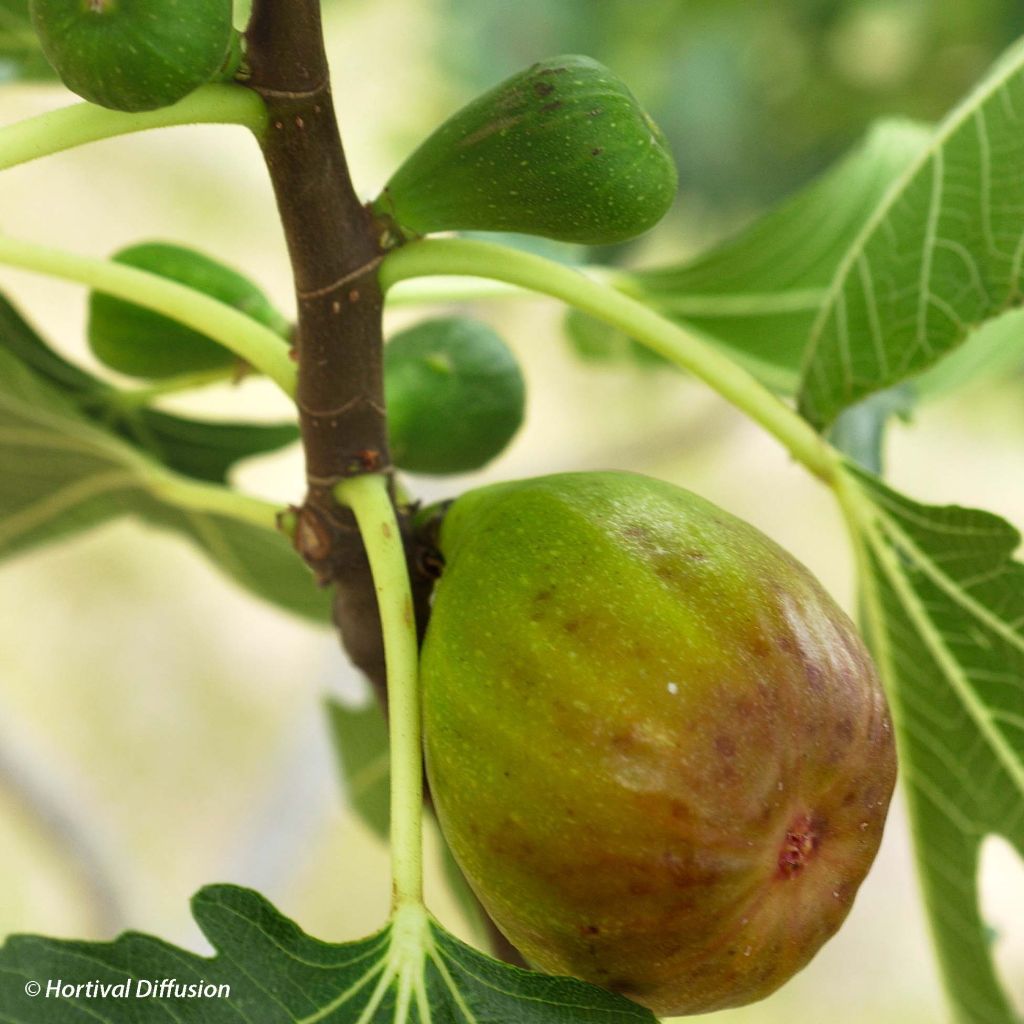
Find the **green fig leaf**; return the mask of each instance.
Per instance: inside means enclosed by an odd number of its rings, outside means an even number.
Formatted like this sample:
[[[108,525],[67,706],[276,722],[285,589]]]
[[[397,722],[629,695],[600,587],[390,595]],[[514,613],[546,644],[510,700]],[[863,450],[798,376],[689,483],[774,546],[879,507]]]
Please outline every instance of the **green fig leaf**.
[[[159,313],[101,292],[90,292],[88,332],[89,345],[97,359],[111,368],[125,374],[148,379],[161,378],[237,365],[238,357],[213,339]],[[190,287],[229,305],[279,333],[286,334],[289,326],[259,287],[238,272],[197,251],[170,243],[150,242],[131,245],[115,254],[114,261],[157,274]]]
[[[830,443],[854,462],[873,473],[882,476],[884,463],[884,441],[887,428],[893,417],[909,419],[918,396],[916,390],[906,383],[870,396],[861,402],[845,410],[837,419],[827,435]]]
[[[136,516],[150,524],[179,533],[201,549],[225,572],[248,591],[293,613],[325,623],[330,621],[329,596],[317,589],[310,574],[285,539],[277,531],[229,516],[198,511],[189,503],[177,504],[173,495],[198,487],[224,491],[215,484],[192,481],[155,460],[149,453],[87,415],[76,405],[74,388],[67,384],[63,389],[54,377],[64,374],[68,381],[84,382],[82,373],[51,352],[44,354],[21,334],[21,345],[35,351],[35,363],[21,360],[12,345],[11,323],[25,323],[8,307],[0,307],[0,464],[5,486],[0,489],[0,560],[124,515]],[[36,363],[45,363],[50,373],[38,369]]]
[[[0,344],[68,398],[84,416],[132,444],[177,472],[202,480],[225,482],[231,466],[244,458],[277,450],[298,440],[298,426],[290,422],[271,424],[218,421],[200,421],[170,414],[125,400],[122,392],[70,362],[51,348],[4,297],[0,294]]]
[[[334,944],[312,939],[256,892],[226,884],[202,888],[191,900],[194,918],[217,953],[205,958],[142,933],[126,933],[111,943],[91,943],[22,935],[10,937],[0,952],[0,1017],[12,1024],[58,1024],[86,1018],[111,1024],[163,1024],[170,1019],[183,1024],[293,1024],[316,1021],[332,1024],[419,1024],[449,1022],[519,1024],[598,1024],[654,1024],[654,1017],[626,999],[570,979],[551,978],[499,964],[453,938],[418,906],[405,907],[381,932],[356,942]],[[80,991],[63,997],[47,987],[56,982]]]
[[[642,234],[660,220],[674,199],[677,183],[676,169],[660,130],[644,112],[631,92],[606,68],[587,57],[565,56],[540,62],[506,80],[459,111],[433,133],[392,176],[373,209],[396,225],[400,234],[413,237],[448,230],[510,231],[587,244],[614,243]]]
[[[898,736],[902,777],[913,826],[925,900],[941,964],[958,1019],[966,1024],[1016,1024],[1017,1019],[993,969],[991,936],[981,917],[978,901],[979,850],[986,835],[1002,835],[1024,856],[1024,567],[1011,559],[1021,539],[1016,530],[997,516],[978,510],[921,505],[899,494],[866,473],[851,467],[846,482],[858,510],[862,602],[869,640],[888,689]]]
[[[624,275],[622,287],[671,318],[695,330],[725,348],[770,387],[790,395],[796,392],[806,342],[828,285],[858,232],[894,181],[923,149],[930,134],[926,127],[901,120],[885,120],[875,125],[862,143],[810,185],[730,239],[684,262]]]
[[[238,462],[249,457],[278,450],[299,441],[298,426],[291,422],[269,424],[229,421],[202,421],[170,414],[151,408],[128,409],[117,426],[117,433],[148,452],[169,467],[190,477],[220,483],[226,482],[230,470]]]
[[[85,4],[81,0],[28,0],[32,23],[46,56],[67,87],[85,99],[108,108],[125,111],[143,111],[171,105],[212,79],[228,58],[233,33],[231,0],[178,0],[171,6],[164,0],[95,0]]]
[[[452,474],[479,469],[501,453],[519,429],[524,415],[525,385],[517,360],[499,336],[488,325],[464,318],[440,318],[420,323],[394,336],[385,347],[384,365],[391,454],[396,465],[411,472],[430,474]]]
[[[970,95],[937,127],[932,138],[875,206],[830,276],[808,343],[799,396],[801,412],[817,427],[827,426],[842,409],[873,392],[919,374],[962,343],[977,326],[1020,302],[1024,196],[1024,45],[1022,40],[1005,53]]]

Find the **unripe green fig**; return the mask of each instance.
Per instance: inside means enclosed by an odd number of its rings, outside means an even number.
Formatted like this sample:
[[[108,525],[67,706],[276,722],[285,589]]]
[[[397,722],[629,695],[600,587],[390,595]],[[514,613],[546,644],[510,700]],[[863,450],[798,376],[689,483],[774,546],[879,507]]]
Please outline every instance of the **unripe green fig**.
[[[437,587],[421,659],[428,778],[444,835],[467,878],[500,929],[534,966],[613,989],[665,1016],[706,1012],[762,999],[804,966],[842,922],[878,848],[896,768],[890,718],[874,667],[850,621],[803,566],[754,528],[697,496],[667,483],[627,473],[577,473],[491,486],[457,498],[441,527],[440,544],[446,565]]]
[[[95,290],[90,294],[87,336],[92,353],[105,365],[124,374],[150,379],[228,367],[239,362],[236,355],[209,337],[161,314]],[[257,285],[236,271],[192,249],[168,243],[152,242],[133,245],[120,251],[113,257],[115,261],[157,274],[200,291],[229,305],[281,334],[288,332],[288,324]]]
[[[46,56],[69,89],[95,104],[122,111],[143,111],[171,105],[214,77],[226,59],[233,34],[231,0],[29,0],[31,19]]]
[[[388,410],[390,448],[394,464],[413,473],[448,474],[472,471],[485,465],[503,451],[522,423],[526,390],[518,362],[499,335],[479,321],[453,317],[424,321],[392,337],[384,351],[385,391]]]
[[[607,68],[585,56],[566,56],[540,62],[504,81],[463,108],[429,136],[392,177],[374,206],[376,213],[392,220],[402,234],[414,236],[440,231],[467,229],[534,234],[569,242],[600,244],[619,242],[648,230],[664,215],[676,194],[677,172],[661,132],[628,89]]]

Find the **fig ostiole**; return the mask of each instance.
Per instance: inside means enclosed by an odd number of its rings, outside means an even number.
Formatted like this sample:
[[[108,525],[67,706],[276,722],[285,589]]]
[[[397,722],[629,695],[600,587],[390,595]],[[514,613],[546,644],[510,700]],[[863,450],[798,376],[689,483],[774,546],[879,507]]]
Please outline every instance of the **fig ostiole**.
[[[224,65],[237,34],[232,27],[232,0],[30,0],[29,7],[33,25],[46,57],[69,89],[95,104],[118,110],[133,112],[170,106],[215,77]]]
[[[422,654],[425,746],[430,786],[444,834],[468,880],[504,935],[540,970],[574,976],[624,994],[662,1015],[692,1014],[744,1004],[768,995],[806,964],[844,919],[879,846],[897,768],[889,713],[872,661],[848,618],[802,565],[753,527],[687,491],[643,476],[612,472],[566,474],[481,488],[455,500],[441,527],[440,546],[446,564],[437,587]]]
[[[373,207],[379,215],[397,225],[399,234],[413,237],[445,230],[510,231],[587,244],[616,243],[643,233],[659,221],[674,200],[678,175],[664,136],[627,87],[612,72],[587,56],[565,56],[539,62],[507,79],[454,114],[420,145],[393,175]]]

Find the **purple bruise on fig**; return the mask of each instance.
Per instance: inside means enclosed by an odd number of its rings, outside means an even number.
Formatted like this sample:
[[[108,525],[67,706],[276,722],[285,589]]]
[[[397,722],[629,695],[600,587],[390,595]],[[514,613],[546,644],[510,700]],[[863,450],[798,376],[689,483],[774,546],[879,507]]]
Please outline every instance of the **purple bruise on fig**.
[[[874,667],[851,622],[803,566],[754,528],[689,492],[660,481],[625,473],[577,473],[487,487],[460,497],[447,515],[440,540],[447,566],[437,588],[422,659],[427,769],[443,831],[464,873],[502,931],[536,968],[583,979],[621,993],[663,1015],[691,1014],[744,1004],[767,996],[805,965],[842,922],[878,848],[897,770],[890,719]]]

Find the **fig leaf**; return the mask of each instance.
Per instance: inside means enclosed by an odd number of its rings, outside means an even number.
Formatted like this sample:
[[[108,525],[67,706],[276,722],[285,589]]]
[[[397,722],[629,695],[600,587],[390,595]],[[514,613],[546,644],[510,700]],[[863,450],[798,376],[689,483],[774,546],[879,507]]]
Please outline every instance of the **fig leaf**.
[[[0,344],[30,368],[41,379],[62,393],[81,415],[131,444],[175,471],[200,480],[224,483],[231,468],[242,459],[279,449],[299,440],[298,426],[292,422],[266,423],[198,420],[123,401],[121,391],[67,360],[52,349],[10,303],[0,294]]]
[[[325,624],[330,618],[328,594],[317,589],[310,574],[281,533],[223,515],[203,513],[174,504],[157,485],[162,479],[180,479],[182,474],[214,483],[238,457],[279,446],[294,437],[294,425],[206,424],[146,409],[135,409],[123,420],[116,391],[54,353],[9,304],[0,299],[0,458],[6,468],[5,485],[0,491],[0,560],[128,514],[187,538],[242,587],[286,610]]]
[[[655,1024],[652,1016],[629,1001],[571,979],[554,979],[497,963],[449,935],[420,906],[404,907],[382,931],[359,941],[335,944],[313,939],[253,890],[218,884],[201,889],[192,899],[193,915],[217,955],[205,958],[142,933],[126,933],[110,943],[93,943],[20,935],[10,937],[0,951],[0,1017],[19,1024],[51,1024],[84,1016],[115,1024],[162,1024],[170,1018],[183,1024],[282,1024],[318,1020],[340,1024],[420,1024],[431,1021],[500,1022],[512,1024]],[[46,987],[56,981],[72,994],[60,996]]]
[[[1022,303],[1020,242],[1024,223],[1024,42],[1018,39],[992,67],[973,91],[936,127],[930,140],[870,211],[829,278],[806,346],[799,396],[799,410],[815,427],[826,428],[843,409],[872,393],[918,375],[961,346],[979,325]]]
[[[858,145],[806,187],[731,237],[685,261],[622,275],[624,290],[725,348],[771,388],[792,395],[798,389],[801,361],[816,314],[824,299],[826,287],[863,224],[896,179],[928,143],[930,127],[903,120],[889,119],[876,123]]]
[[[981,510],[923,505],[904,497],[861,470],[849,467],[849,483],[869,505],[859,540],[862,600],[869,638],[891,698],[900,741],[901,765],[925,901],[956,1019],[968,1024],[1017,1024],[1018,1020],[993,968],[991,935],[979,910],[979,866],[981,842],[988,835],[1001,835],[1024,857],[1024,567],[1012,557],[1021,540],[1017,530],[999,517]]]
[[[616,243],[639,235],[659,221],[676,196],[677,170],[660,131],[632,94],[607,68],[585,56],[563,56],[540,62],[513,76],[464,107],[428,137],[391,178],[373,209],[393,221],[402,235],[416,236],[449,230],[510,231],[587,244]]]

